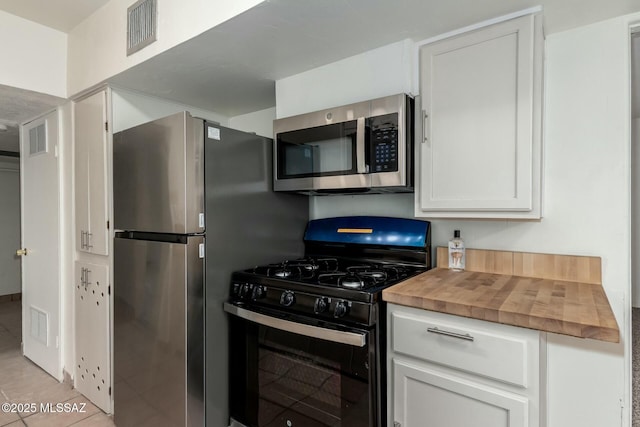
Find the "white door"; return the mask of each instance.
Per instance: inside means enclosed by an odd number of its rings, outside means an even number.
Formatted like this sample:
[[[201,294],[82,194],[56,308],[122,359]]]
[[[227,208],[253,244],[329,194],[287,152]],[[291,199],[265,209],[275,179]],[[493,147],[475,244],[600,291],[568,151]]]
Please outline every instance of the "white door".
[[[21,137],[21,177],[22,199],[21,211],[22,231],[22,250],[26,252],[22,257],[22,291],[23,323],[22,338],[24,355],[57,379],[62,380],[62,372],[59,342],[60,308],[59,249],[59,193],[57,149],[58,133],[58,112],[53,112],[22,126]]]

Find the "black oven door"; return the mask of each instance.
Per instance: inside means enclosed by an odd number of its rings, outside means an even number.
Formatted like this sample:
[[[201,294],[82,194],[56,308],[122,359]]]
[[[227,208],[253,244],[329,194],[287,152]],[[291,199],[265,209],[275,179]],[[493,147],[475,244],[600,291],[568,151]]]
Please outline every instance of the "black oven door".
[[[380,425],[377,401],[376,354],[371,349],[375,348],[375,333],[367,330],[339,329],[306,324],[298,320],[284,319],[226,304],[224,309],[231,313],[230,378],[230,415],[236,421],[250,427],[371,427]]]

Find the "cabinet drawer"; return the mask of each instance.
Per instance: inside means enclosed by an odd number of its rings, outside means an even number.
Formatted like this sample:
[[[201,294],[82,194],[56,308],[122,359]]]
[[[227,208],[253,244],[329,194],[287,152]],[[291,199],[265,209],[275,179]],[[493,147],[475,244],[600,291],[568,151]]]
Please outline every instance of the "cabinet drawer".
[[[510,336],[494,330],[509,327],[496,324],[487,329],[458,322],[403,313],[392,312],[391,319],[392,348],[394,352],[409,355],[417,358],[525,388],[528,386],[528,364],[529,344],[525,337]]]

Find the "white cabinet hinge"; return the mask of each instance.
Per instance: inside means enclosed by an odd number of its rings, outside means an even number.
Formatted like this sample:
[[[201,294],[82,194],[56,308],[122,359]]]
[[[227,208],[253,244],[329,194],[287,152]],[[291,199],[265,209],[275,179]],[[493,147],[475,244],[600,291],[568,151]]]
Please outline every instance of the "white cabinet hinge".
[[[108,126],[108,122],[105,122],[105,131],[109,132],[108,131],[109,129]]]

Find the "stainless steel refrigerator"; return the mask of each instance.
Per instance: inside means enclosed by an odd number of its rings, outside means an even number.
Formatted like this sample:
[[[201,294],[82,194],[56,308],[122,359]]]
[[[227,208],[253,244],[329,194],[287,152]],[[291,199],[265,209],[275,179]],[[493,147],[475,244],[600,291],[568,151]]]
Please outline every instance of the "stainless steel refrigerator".
[[[116,231],[114,246],[114,415],[118,427],[149,425],[158,426],[197,426],[224,427],[228,425],[228,352],[227,319],[222,307],[228,295],[232,271],[300,255],[303,251],[302,236],[308,217],[308,199],[303,196],[272,192],[272,143],[270,139],[230,129],[192,117],[187,111],[129,129],[115,134],[113,144],[114,227]]]

